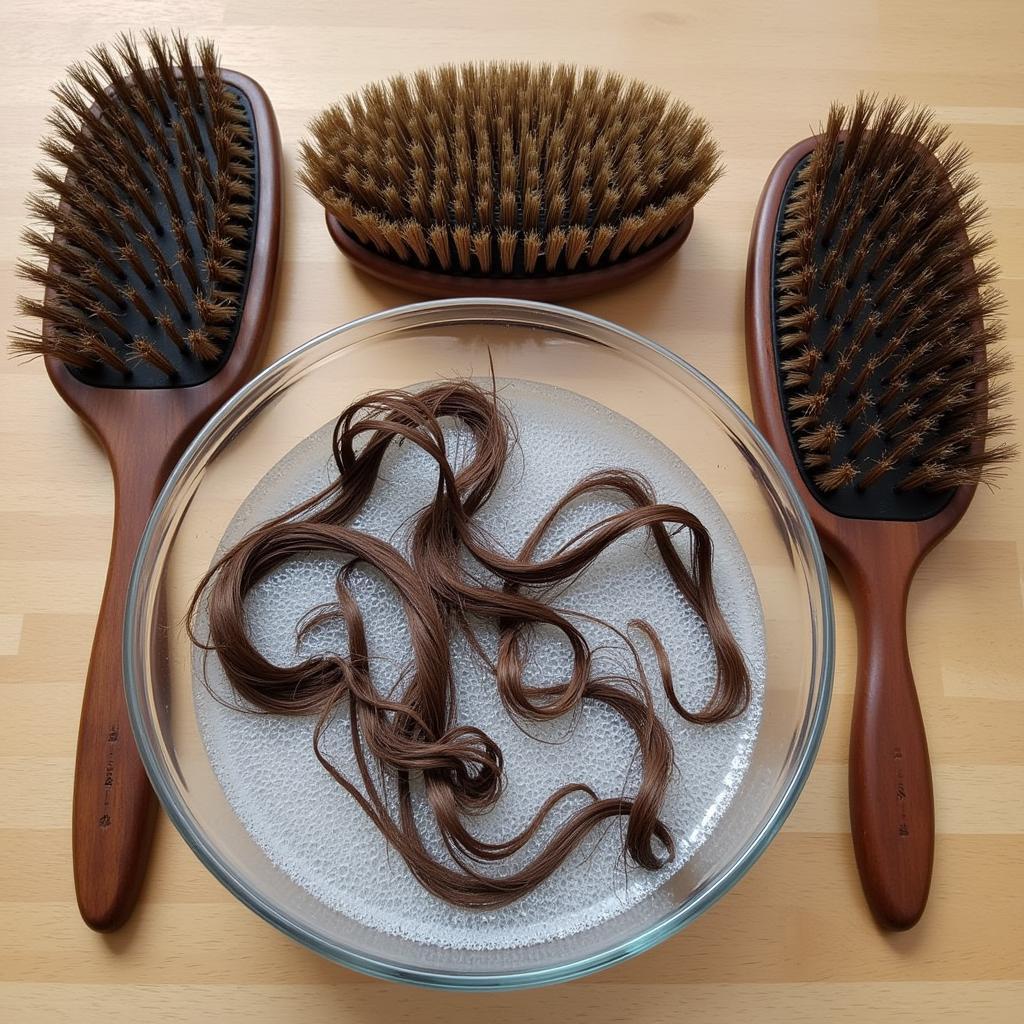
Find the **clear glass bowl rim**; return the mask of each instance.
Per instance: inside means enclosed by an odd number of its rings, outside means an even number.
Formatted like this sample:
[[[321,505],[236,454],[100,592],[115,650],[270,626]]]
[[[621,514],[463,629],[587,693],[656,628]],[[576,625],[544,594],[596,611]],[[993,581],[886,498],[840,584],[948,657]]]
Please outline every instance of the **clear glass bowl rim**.
[[[554,984],[582,977],[638,955],[680,931],[726,894],[751,868],[781,828],[800,795],[819,748],[830,704],[834,663],[834,615],[826,562],[809,514],[776,454],[747,414],[726,392],[684,359],[658,343],[609,320],[566,307],[515,299],[478,298],[433,300],[394,307],[364,316],[322,333],[286,353],[239,390],[208,421],[182,455],[167,480],[153,508],[134,561],[127,594],[123,641],[124,686],[130,721],[143,764],[166,814],[200,861],[229,892],[275,928],[325,958],[375,978],[447,990],[508,990]],[[536,317],[550,318],[561,331],[570,323],[626,338],[663,359],[692,379],[695,392],[706,389],[734,416],[746,433],[744,441],[755,449],[772,471],[772,483],[785,501],[798,526],[796,536],[813,568],[821,611],[821,667],[811,689],[813,704],[807,719],[806,739],[771,817],[748,840],[743,850],[698,896],[632,938],[574,962],[507,973],[466,974],[409,968],[358,953],[308,930],[237,877],[196,823],[177,786],[168,779],[150,733],[142,694],[149,637],[139,637],[141,596],[147,584],[146,562],[166,510],[189,466],[238,410],[260,399],[290,365],[324,342],[376,323],[403,326],[402,321],[420,317],[419,326],[490,319],[538,327]]]

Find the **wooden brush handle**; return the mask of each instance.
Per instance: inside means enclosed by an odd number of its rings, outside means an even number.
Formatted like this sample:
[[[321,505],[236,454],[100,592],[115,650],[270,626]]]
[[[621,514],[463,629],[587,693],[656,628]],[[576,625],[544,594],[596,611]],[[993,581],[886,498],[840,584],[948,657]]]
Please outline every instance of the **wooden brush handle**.
[[[906,608],[912,565],[901,572],[892,565],[878,567],[877,573],[848,580],[857,609],[859,644],[858,669],[849,758],[849,795],[852,836],[863,887],[871,909],[882,926],[904,930],[914,925],[924,910],[930,886],[934,840],[934,816],[931,775],[926,736],[910,664],[906,631]]]
[[[147,519],[167,474],[167,461],[152,457],[143,444],[135,449],[142,454],[133,458],[122,448],[128,459],[115,462],[115,515],[109,566],[88,670],[80,725],[75,776],[72,831],[75,886],[81,915],[89,926],[102,932],[118,928],[130,914],[145,872],[156,807],[155,798],[139,756],[130,725],[124,693],[122,651],[126,596],[132,565]]]

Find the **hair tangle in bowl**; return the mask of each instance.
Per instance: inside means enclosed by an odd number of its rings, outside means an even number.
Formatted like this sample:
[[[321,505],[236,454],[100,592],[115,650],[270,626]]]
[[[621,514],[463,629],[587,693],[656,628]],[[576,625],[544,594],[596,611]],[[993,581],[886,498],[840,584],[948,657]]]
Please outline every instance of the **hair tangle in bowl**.
[[[651,646],[667,701],[686,721],[710,726],[742,714],[751,696],[747,664],[717,602],[712,575],[712,540],[699,518],[678,505],[659,502],[649,483],[634,471],[612,468],[583,477],[547,512],[515,554],[503,551],[474,518],[501,480],[516,433],[495,392],[466,381],[452,379],[414,390],[377,391],[353,403],[338,417],[331,443],[337,474],[326,488],[251,532],[219,558],[202,579],[192,599],[187,629],[194,644],[217,658],[244,711],[314,717],[313,746],[320,763],[355,800],[426,890],[462,908],[496,908],[517,900],[548,878],[602,821],[625,818],[624,851],[637,866],[655,871],[675,857],[675,841],[660,815],[674,761],[673,744],[657,712],[636,639]],[[491,843],[474,836],[468,820],[495,807],[504,783],[502,749],[480,728],[455,722],[456,690],[449,648],[455,632],[462,632],[495,679],[495,696],[520,725],[578,714],[584,702],[601,703],[623,719],[636,738],[639,782],[634,796],[602,797],[585,783],[566,784],[547,796],[529,823],[516,834]],[[624,630],[591,618],[617,635],[630,656],[628,673],[597,672],[593,652],[578,623],[589,616],[559,608],[550,600],[616,541],[645,530],[680,595],[702,619],[716,657],[715,688],[703,708],[685,708],[674,687],[669,656],[655,629],[637,618]],[[345,626],[347,650],[313,655],[283,667],[260,655],[246,621],[245,600],[256,584],[292,558],[323,553],[340,561],[333,602],[313,609],[299,625],[297,641],[332,620]],[[393,443],[415,445],[437,465],[436,491],[412,524],[407,553],[351,524],[374,489],[385,453]],[[393,690],[383,694],[374,681],[363,616],[350,588],[351,574],[360,565],[378,573],[397,596],[408,626],[412,655]],[[552,525],[571,504],[596,493],[613,499],[617,510],[585,528],[545,558],[537,554]],[[561,635],[572,655],[565,679],[539,684],[525,681],[532,640],[541,628]],[[345,714],[349,723],[358,778],[349,778],[324,755],[323,738],[332,721]],[[571,797],[578,806],[521,867],[501,875],[484,869],[526,849],[557,806]],[[422,793],[448,856],[441,860],[429,850],[413,810]],[[472,438],[472,454],[454,465],[446,447],[444,421],[456,421]],[[486,620],[498,628],[497,654],[488,653],[476,633]],[[685,535],[686,556],[673,538]]]

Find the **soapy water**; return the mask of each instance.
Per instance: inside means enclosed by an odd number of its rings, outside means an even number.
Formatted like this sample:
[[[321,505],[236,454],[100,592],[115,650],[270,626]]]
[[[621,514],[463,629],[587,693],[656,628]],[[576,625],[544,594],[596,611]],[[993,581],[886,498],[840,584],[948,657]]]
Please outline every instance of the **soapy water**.
[[[217,701],[239,704],[215,656],[194,658],[194,695],[200,728],[214,771],[239,819],[273,863],[327,907],[383,932],[442,948],[478,950],[528,946],[577,933],[634,906],[664,884],[707,838],[741,782],[754,744],[761,712],[765,670],[763,613],[748,562],[725,516],[703,484],[673,452],[636,424],[598,403],[564,389],[520,380],[498,380],[498,395],[515,422],[518,438],[496,492],[475,518],[496,541],[514,553],[543,515],[581,476],[610,467],[637,470],[649,479],[660,501],[677,503],[698,515],[714,541],[714,580],[719,603],[749,665],[753,694],[747,711],[733,721],[707,726],[687,723],[670,708],[661,691],[656,660],[642,638],[637,639],[658,712],[674,743],[675,765],[661,815],[678,844],[675,860],[654,873],[629,862],[622,846],[625,818],[598,828],[549,879],[510,906],[486,912],[455,907],[424,890],[354,801],[317,762],[311,745],[315,719],[246,714]],[[489,841],[507,838],[527,825],[547,795],[566,783],[586,782],[602,797],[635,793],[638,781],[635,740],[627,724],[610,709],[586,701],[573,717],[546,723],[514,721],[497,698],[493,677],[461,634],[451,644],[458,723],[478,725],[499,744],[505,757],[506,786],[496,806],[470,823],[475,833]],[[645,531],[639,531],[616,542],[552,602],[624,628],[630,619],[645,618],[658,632],[670,657],[676,690],[686,708],[700,708],[713,690],[716,663],[705,627],[676,590]],[[313,606],[333,601],[338,560],[314,554],[289,561],[256,586],[246,602],[251,635],[262,654],[285,665],[318,651],[346,651],[344,626],[330,622],[311,632],[296,651],[296,626]],[[257,484],[228,527],[217,555],[263,522],[321,489],[336,473],[331,454],[332,421],[295,447]],[[406,443],[389,449],[373,494],[351,525],[406,549],[410,524],[435,491],[437,465],[417,447]],[[378,574],[360,567],[349,582],[361,610],[378,688],[392,687],[411,654],[408,631],[396,593]],[[591,523],[622,508],[610,498],[595,494],[575,503],[560,516],[536,552],[543,558]],[[565,678],[572,659],[561,635],[538,630],[530,647],[527,682]],[[574,619],[595,652],[595,672],[636,672],[623,644],[607,627]],[[486,870],[507,874],[531,859],[585,798],[572,797],[560,803],[525,850]],[[352,780],[359,780],[346,714],[339,714],[322,741],[323,753]],[[451,422],[444,431],[450,459],[456,468],[473,448],[468,431]],[[425,844],[438,859],[448,859],[427,808],[413,787]],[[477,635],[491,653],[498,643],[494,623],[477,623]],[[686,553],[685,532],[674,541]]]

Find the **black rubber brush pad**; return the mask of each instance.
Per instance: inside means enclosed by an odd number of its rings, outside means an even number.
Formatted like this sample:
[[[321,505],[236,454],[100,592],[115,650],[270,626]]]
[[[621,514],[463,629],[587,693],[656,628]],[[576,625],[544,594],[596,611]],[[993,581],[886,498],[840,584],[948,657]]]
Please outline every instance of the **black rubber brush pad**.
[[[132,363],[132,373],[127,376],[103,363],[89,368],[69,367],[70,372],[81,381],[95,387],[119,389],[145,389],[195,386],[215,376],[230,356],[239,328],[251,274],[252,244],[259,212],[258,202],[254,202],[247,240],[238,244],[246,250],[246,264],[241,282],[234,286],[224,283],[220,287],[223,292],[234,288],[238,296],[237,314],[232,322],[225,325],[229,333],[220,343],[223,351],[216,361],[202,362],[180,351],[168,340],[159,341],[158,348],[175,366],[178,374],[172,378],[142,359]],[[117,318],[131,334],[154,342],[162,336],[161,328],[150,324],[134,305],[127,303]],[[154,204],[163,227],[163,235],[157,239],[167,262],[174,265],[178,247],[170,227],[170,213],[158,187],[153,194]],[[252,150],[254,196],[258,196],[258,145],[255,139],[255,125],[249,100],[240,90],[226,86],[243,104],[254,142]],[[188,210],[189,204],[179,166],[168,168],[182,210]],[[117,351],[123,351],[124,343],[98,320],[95,331]],[[151,306],[160,289],[146,290],[129,268],[125,268],[132,282]],[[197,120],[206,154],[212,153],[206,119],[200,116]],[[203,251],[195,223],[188,223],[188,236],[196,252]],[[152,259],[143,245],[137,245],[136,250],[148,271],[152,271]],[[99,268],[116,287],[119,283],[102,263]],[[188,297],[187,280],[178,272],[178,281]],[[196,268],[203,283],[208,279],[202,266]],[[166,132],[173,145],[173,132],[169,127]],[[202,326],[194,309],[195,326]],[[145,126],[136,118],[144,135]],[[174,310],[168,302],[166,308]]]
[[[861,519],[915,521],[931,517],[947,505],[956,491],[933,493],[919,488],[912,491],[897,491],[893,484],[914,466],[909,460],[901,463],[871,486],[862,491],[854,487],[844,487],[832,492],[825,492],[818,488],[803,462],[802,455],[790,431],[790,442],[796,464],[807,487],[823,507],[837,516]],[[778,211],[772,260],[773,272],[771,293],[773,342],[779,395],[785,400],[788,391],[783,387],[781,365],[784,354],[780,352],[777,325],[776,297],[777,252],[788,199],[799,173],[810,158],[809,156],[798,163],[789,179]],[[823,419],[843,420],[848,408],[848,394],[841,388],[829,401]],[[822,347],[829,324],[819,316],[811,330],[814,347]],[[860,355],[866,359],[883,346],[887,338],[868,338]],[[856,436],[845,435],[836,446],[834,463],[840,463]],[[866,458],[876,457],[882,453],[882,440],[875,440],[866,448]],[[862,270],[861,276],[850,284],[848,295],[852,296],[867,278]],[[823,295],[816,283],[811,290],[812,303]],[[829,199],[835,184],[834,175],[828,182],[825,201]],[[827,366],[818,368],[814,378],[827,371]],[[840,302],[838,313],[844,309],[845,300]],[[879,274],[876,279],[881,280],[885,275]],[[872,308],[868,303],[865,314]]]

